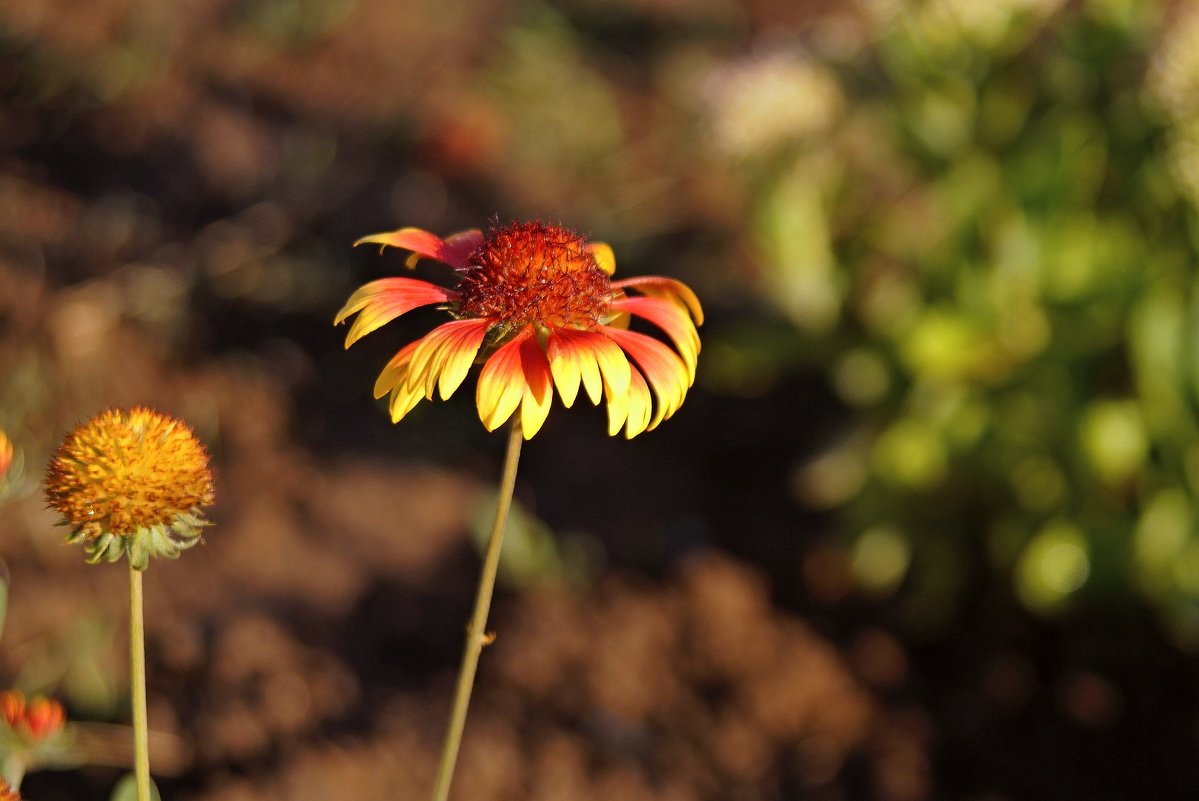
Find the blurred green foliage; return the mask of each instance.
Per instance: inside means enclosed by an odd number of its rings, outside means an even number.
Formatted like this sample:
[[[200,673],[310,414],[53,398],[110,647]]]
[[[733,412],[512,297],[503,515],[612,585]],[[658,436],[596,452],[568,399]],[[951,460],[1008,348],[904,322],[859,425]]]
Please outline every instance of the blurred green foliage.
[[[531,511],[518,501],[513,501],[508,515],[499,565],[499,580],[510,587],[523,588],[547,581],[561,582],[576,586],[585,585],[596,573],[598,557],[594,543],[577,533],[554,531]],[[498,494],[484,492],[471,506],[469,523],[471,540],[480,552],[484,551],[490,538]]]
[[[911,4],[876,3],[866,39],[849,48],[815,48],[794,58],[845,98],[833,103],[819,96],[822,136],[800,132],[774,150],[759,147],[754,230],[766,266],[765,295],[801,329],[819,340],[831,385],[853,413],[852,427],[797,472],[798,493],[812,505],[836,510],[851,544],[851,573],[870,592],[894,592],[911,619],[935,625],[979,553],[1025,605],[1047,615],[1084,603],[1125,602],[1133,593],[1156,604],[1181,640],[1199,642],[1198,450],[1199,292],[1194,270],[1199,252],[1199,48],[1199,14],[1161,4],[1096,0],[1068,5],[1041,0],[984,3],[930,0]]]

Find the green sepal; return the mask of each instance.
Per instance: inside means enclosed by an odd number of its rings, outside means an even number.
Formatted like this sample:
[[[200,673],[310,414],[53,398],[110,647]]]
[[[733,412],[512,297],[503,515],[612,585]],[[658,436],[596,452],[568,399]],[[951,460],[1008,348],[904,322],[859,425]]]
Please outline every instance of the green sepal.
[[[106,532],[95,538],[88,538],[81,528],[71,531],[65,538],[68,543],[83,543],[87,555],[85,560],[90,564],[118,561],[123,555],[128,557],[133,568],[142,571],[148,567],[151,558],[176,559],[184,551],[201,541],[203,530],[211,524],[203,518],[198,508],[185,513],[181,513],[169,524],[156,524],[139,528],[133,534],[125,535]]]
[[[123,537],[106,531],[100,537],[85,541],[85,551],[87,555],[86,561],[90,564],[96,564],[103,561],[114,562],[120,558],[124,550]],[[80,532],[80,538],[75,538],[75,542],[79,541],[82,536]],[[72,541],[69,537],[67,541]]]

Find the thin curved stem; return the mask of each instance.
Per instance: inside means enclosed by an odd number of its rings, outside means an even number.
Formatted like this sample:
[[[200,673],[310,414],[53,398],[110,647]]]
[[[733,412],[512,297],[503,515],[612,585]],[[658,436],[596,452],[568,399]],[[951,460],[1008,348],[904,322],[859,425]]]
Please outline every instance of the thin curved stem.
[[[495,583],[506,522],[512,499],[522,439],[520,417],[516,416],[511,427],[500,485],[495,516],[485,555],[472,617],[469,624],[460,672],[457,684],[446,737],[434,787],[433,801],[447,801],[459,749],[480,654],[487,642],[486,625]]]
[[[149,761],[144,631],[142,572],[133,567],[130,561],[130,668],[132,711],[132,723],[134,734],[134,762],[137,796],[137,801],[151,801]]]

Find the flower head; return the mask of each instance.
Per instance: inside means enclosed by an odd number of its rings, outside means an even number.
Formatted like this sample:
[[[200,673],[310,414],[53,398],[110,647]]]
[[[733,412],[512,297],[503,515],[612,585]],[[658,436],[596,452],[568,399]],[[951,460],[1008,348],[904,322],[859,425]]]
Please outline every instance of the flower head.
[[[3,500],[20,489],[22,485],[23,471],[23,458],[20,450],[15,447],[5,431],[0,430],[0,500]]]
[[[13,690],[0,691],[0,763],[3,767],[3,777],[0,781],[0,801],[19,801],[20,796],[15,789],[24,773],[41,766],[60,765],[73,757],[72,746],[73,736],[66,723],[66,716],[62,705],[56,700],[39,696],[27,700],[21,692]]]
[[[64,710],[60,703],[53,699],[37,696],[27,702],[23,694],[17,691],[7,690],[0,693],[0,713],[11,732],[31,745],[48,739],[59,733],[63,728],[66,720]]]
[[[50,461],[46,476],[46,496],[49,506],[59,511],[72,530],[66,540],[85,543],[91,562],[114,561],[126,552],[135,568],[144,570],[151,555],[172,558],[196,543],[206,523],[201,511],[214,502],[214,489],[208,454],[189,427],[177,419],[141,407],[130,410],[110,409],[80,425],[66,437]]]
[[[4,431],[0,430],[0,480],[3,480],[12,466],[14,458],[14,452],[12,443]]]
[[[392,422],[400,420],[423,398],[432,400],[435,390],[446,400],[462,383],[474,362],[483,362],[475,395],[480,417],[487,430],[494,430],[519,411],[523,436],[530,439],[545,422],[555,386],[565,407],[573,405],[581,386],[594,405],[605,399],[612,436],[623,428],[628,438],[655,427],[680,407],[694,379],[700,343],[696,326],[702,323],[702,308],[692,290],[674,279],[651,276],[612,281],[616,258],[607,244],[591,242],[565,227],[534,221],[494,227],[485,235],[477,229],[443,238],[413,227],[366,237],[358,241],[411,250],[408,267],[424,256],[454,266],[460,277],[454,290],[416,279],[395,277],[370,282],[353,293],[334,319],[339,324],[356,315],[347,335],[346,347],[400,315],[422,306],[439,304],[454,318],[399,351],[386,366],[375,383],[375,397],[388,396]],[[661,329],[674,345],[674,350],[654,337],[628,330],[629,315],[641,316]]]

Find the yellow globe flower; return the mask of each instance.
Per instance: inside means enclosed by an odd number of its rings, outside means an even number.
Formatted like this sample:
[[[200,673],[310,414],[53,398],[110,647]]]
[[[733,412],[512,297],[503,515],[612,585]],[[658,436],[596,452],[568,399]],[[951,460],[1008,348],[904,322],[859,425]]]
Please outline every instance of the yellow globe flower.
[[[112,409],[95,416],[69,433],[53,456],[46,473],[46,496],[49,506],[63,515],[63,524],[72,527],[66,541],[84,543],[90,562],[115,561],[126,553],[135,569],[145,569],[151,556],[173,558],[199,541],[203,528],[210,524],[203,518],[203,509],[214,502],[214,485],[207,452],[187,425],[172,417],[141,407],[130,410]]]

